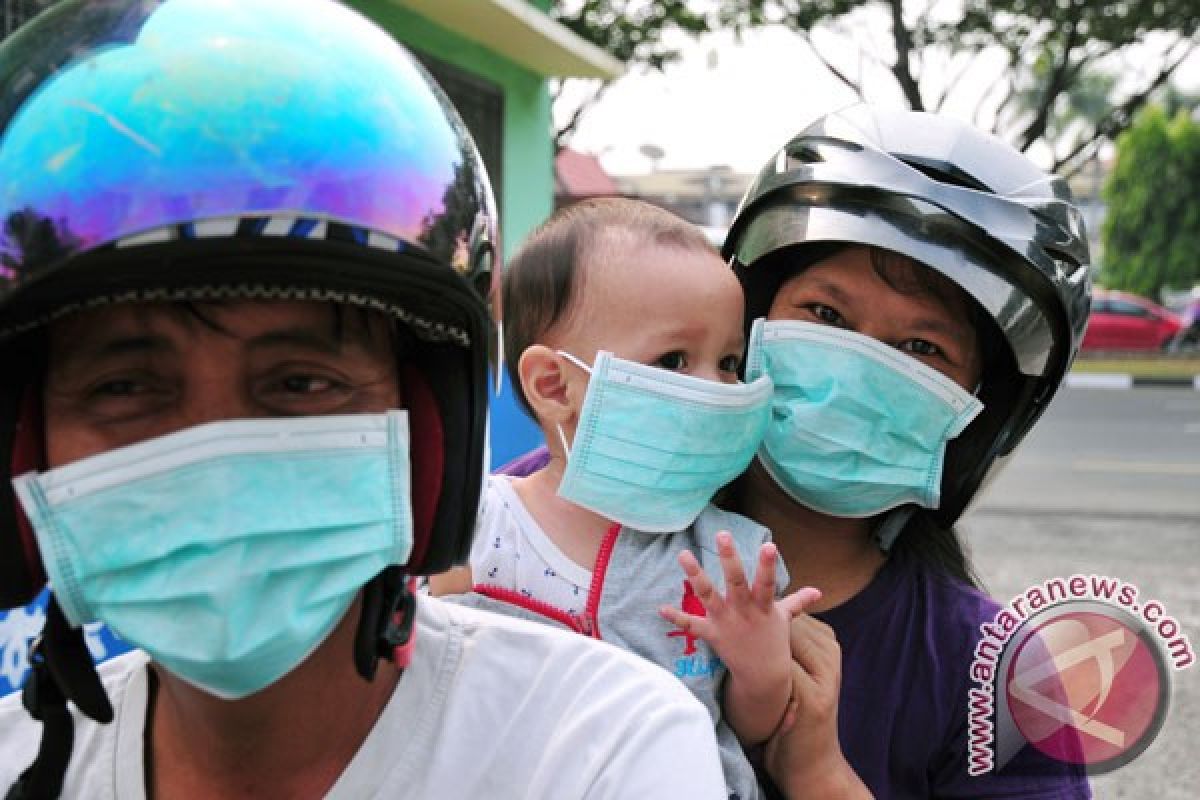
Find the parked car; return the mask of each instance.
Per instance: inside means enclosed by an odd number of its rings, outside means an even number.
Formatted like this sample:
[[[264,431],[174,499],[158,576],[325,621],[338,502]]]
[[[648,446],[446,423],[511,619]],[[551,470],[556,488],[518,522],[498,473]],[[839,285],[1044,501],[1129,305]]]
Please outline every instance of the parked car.
[[[1165,350],[1185,327],[1179,317],[1161,306],[1147,299],[1125,292],[1098,290],[1094,297],[1088,325],[1082,344],[1082,350]]]
[[[1168,350],[1175,352],[1181,352],[1200,351],[1200,293],[1193,292],[1192,298],[1186,303],[1180,315],[1181,329],[1168,345]]]

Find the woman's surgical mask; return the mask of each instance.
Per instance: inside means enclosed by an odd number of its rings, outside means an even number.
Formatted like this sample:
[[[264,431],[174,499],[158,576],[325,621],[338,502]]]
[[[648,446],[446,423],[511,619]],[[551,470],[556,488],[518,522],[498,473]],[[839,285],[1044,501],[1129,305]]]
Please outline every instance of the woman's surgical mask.
[[[753,324],[748,352],[747,379],[768,375],[775,384],[770,420],[758,456],[766,471],[794,501],[820,512],[839,517],[868,517],[907,503],[937,509],[946,447],[983,409],[982,403],[947,376],[871,337],[836,327],[800,321],[758,321]]]
[[[633,529],[648,532],[674,532],[688,528],[719,489],[745,471],[759,446],[767,421],[772,384],[766,376],[747,384],[725,384],[620,359],[602,350],[591,368],[574,356],[560,351],[561,355],[591,374],[573,443],[569,447],[560,427],[559,434],[568,453],[567,466],[557,493],[562,497]]]
[[[361,588],[386,567],[407,563],[412,546],[407,415],[403,412],[377,414],[226,421],[202,425],[87,458],[41,474],[28,473],[14,480],[17,495],[34,529],[53,591],[68,620],[75,626],[99,619],[170,672],[215,696],[234,700],[266,688],[300,664],[341,620]]]

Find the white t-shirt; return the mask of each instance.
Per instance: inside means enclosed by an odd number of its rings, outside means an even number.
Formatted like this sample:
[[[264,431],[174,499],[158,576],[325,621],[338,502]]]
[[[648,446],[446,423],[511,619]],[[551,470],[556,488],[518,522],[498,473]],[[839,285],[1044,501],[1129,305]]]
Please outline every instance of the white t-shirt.
[[[607,644],[550,628],[420,597],[414,658],[378,721],[327,797],[343,800],[372,798],[450,800],[522,798],[554,800],[628,798],[724,798],[724,785],[710,719],[704,709],[681,684],[659,668]],[[143,749],[148,684],[146,654],[135,652],[101,665],[101,674],[116,714],[113,724],[101,725],[76,714],[75,743],[62,797],[104,800],[145,800]],[[0,699],[0,791],[6,791],[36,754],[42,727],[21,708],[19,694]]]

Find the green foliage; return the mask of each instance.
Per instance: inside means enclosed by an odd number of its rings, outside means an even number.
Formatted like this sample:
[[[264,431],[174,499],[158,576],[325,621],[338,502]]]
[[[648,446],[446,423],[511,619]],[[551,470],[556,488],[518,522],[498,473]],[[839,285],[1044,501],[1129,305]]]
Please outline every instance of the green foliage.
[[[1169,118],[1159,107],[1151,107],[1118,139],[1116,165],[1105,186],[1104,195],[1108,207],[1102,234],[1105,256],[1101,281],[1107,286],[1159,299],[1162,288],[1188,288],[1200,281],[1200,181],[1200,124],[1182,111]]]
[[[694,35],[710,32],[712,23],[707,16],[692,10],[687,0],[617,0],[556,0],[551,9],[552,16],[581,37],[595,44],[623,62],[644,65],[657,69],[678,58],[680,52],[664,42],[663,37],[668,31],[675,30]]]

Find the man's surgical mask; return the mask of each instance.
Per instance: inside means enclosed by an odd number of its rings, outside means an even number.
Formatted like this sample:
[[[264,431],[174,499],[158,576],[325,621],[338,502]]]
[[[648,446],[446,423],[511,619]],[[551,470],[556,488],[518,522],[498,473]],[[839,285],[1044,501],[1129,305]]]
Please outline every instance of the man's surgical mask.
[[[202,425],[101,454],[40,474],[28,473],[14,480],[17,495],[35,531],[53,591],[68,620],[75,626],[99,619],[171,673],[216,696],[236,700],[271,685],[302,662],[342,619],[360,589],[387,566],[406,563],[412,548],[407,416],[402,412],[378,414],[223,421]]]
[[[568,353],[559,353],[591,374],[574,439],[568,450],[567,466],[557,494],[630,528],[646,532],[671,532],[683,530],[694,521],[718,489],[742,473],[758,450],[767,421],[772,382],[765,377],[748,384],[724,384],[616,358],[610,352],[600,351],[592,368]]]
[[[937,509],[946,447],[983,410],[982,402],[943,374],[873,338],[836,327],[800,321],[767,321],[755,320],[748,352],[747,379],[768,375],[775,385],[770,418],[758,459],[778,485],[796,502],[823,513],[840,517],[868,517],[907,503]]]

